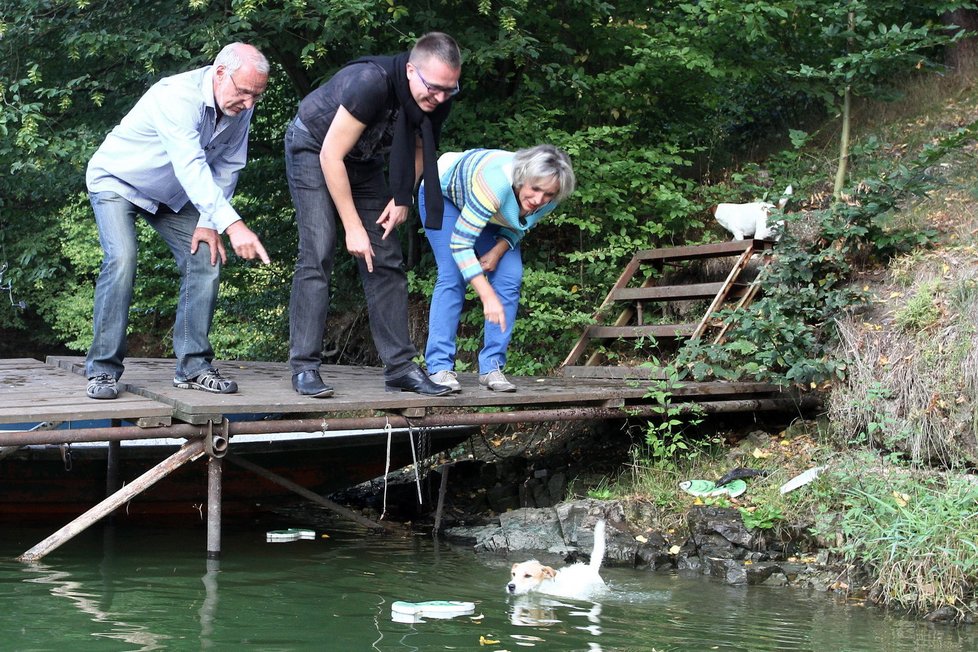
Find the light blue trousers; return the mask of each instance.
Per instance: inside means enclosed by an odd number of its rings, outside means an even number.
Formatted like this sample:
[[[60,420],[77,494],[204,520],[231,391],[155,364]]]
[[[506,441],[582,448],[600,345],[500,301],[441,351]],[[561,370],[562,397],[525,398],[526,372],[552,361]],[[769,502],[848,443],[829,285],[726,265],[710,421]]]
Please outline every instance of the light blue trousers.
[[[451,253],[449,243],[460,209],[446,199],[442,228],[438,230],[425,229],[425,234],[432,248],[438,271],[429,313],[429,330],[425,356],[426,366],[430,374],[453,369],[456,355],[456,337],[460,321],[467,285]],[[517,316],[523,273],[523,265],[519,245],[502,256],[496,269],[486,275],[504,308],[507,328],[503,332],[497,323],[484,322],[484,344],[479,354],[479,373],[485,374],[505,366],[508,348]],[[499,227],[489,223],[476,240],[475,249],[477,255],[483,254],[496,244]],[[426,217],[424,193],[419,191],[419,210],[423,223]]]

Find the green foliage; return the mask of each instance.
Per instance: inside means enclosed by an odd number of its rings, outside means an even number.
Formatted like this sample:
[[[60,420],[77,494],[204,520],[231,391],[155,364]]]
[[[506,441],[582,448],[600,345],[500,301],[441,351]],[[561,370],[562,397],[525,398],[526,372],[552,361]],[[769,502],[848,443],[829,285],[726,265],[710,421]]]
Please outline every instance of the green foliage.
[[[595,487],[588,489],[587,496],[593,499],[600,500],[609,500],[614,498],[617,493],[615,489],[607,479],[603,478],[601,482]]]
[[[673,402],[674,392],[681,387],[677,372],[672,369],[666,369],[666,378],[649,382],[643,398],[652,400],[652,410],[656,416],[650,418],[645,428],[645,441],[640,453],[645,459],[647,464],[660,468],[675,470],[687,466],[708,451],[713,444],[713,440],[695,431],[695,427],[702,422],[702,412],[687,405],[678,405]],[[657,360],[645,365],[653,368],[660,368]]]
[[[427,4],[350,0],[306,0],[281,3],[138,0],[127,3],[10,1],[0,19],[0,251],[9,264],[6,278],[24,293],[27,309],[0,312],[0,324],[46,344],[83,348],[90,335],[87,310],[99,248],[90,231],[64,238],[66,223],[91,225],[81,194],[85,164],[104,136],[149,85],[160,77],[208,63],[224,43],[243,39],[263,49],[273,62],[272,76],[250,139],[250,162],[238,185],[235,204],[264,241],[276,264],[264,272],[234,259],[225,270],[215,338],[221,356],[281,357],[285,350],[287,287],[297,242],[284,177],[281,137],[298,101],[347,60],[366,53],[388,53],[406,49],[418,35],[435,28],[456,35],[464,51],[463,89],[444,134],[442,148],[494,147],[515,148],[549,140],[570,152],[581,184],[562,210],[526,240],[527,282],[511,357],[517,371],[544,372],[560,361],[562,351],[635,249],[701,240],[705,218],[692,178],[734,158],[760,138],[771,142],[835,91],[841,73],[866,80],[866,92],[875,92],[895,70],[918,64],[945,31],[934,20],[955,3],[927,0],[909,7],[891,0],[871,4],[806,0],[744,4],[730,0],[667,4],[651,11],[647,2],[501,0],[474,4],[443,0]],[[167,339],[175,287],[167,255],[150,236],[142,249],[134,309],[134,330],[156,347]],[[334,312],[359,308],[363,301],[355,268],[341,250],[333,280]],[[851,43],[845,29],[850,8],[859,13],[859,38]],[[429,286],[433,265],[418,269],[414,289]],[[475,305],[465,319],[470,330],[482,321]]]
[[[864,164],[870,176],[859,182],[846,203],[837,203],[829,209],[785,217],[787,224],[771,264],[762,268],[759,279],[765,294],[746,311],[723,310],[719,316],[730,325],[726,341],[720,344],[691,341],[678,353],[677,362],[695,378],[733,379],[746,377],[773,382],[807,384],[845,378],[845,363],[827,356],[825,350],[835,339],[834,323],[838,316],[861,305],[865,298],[849,281],[855,261],[870,259],[883,261],[913,248],[927,246],[936,235],[933,229],[897,222],[898,209],[913,198],[925,196],[940,183],[930,172],[939,160],[964,146],[974,134],[974,124],[925,147],[917,157],[893,169],[887,157],[868,158],[885,147],[874,139],[856,151],[868,159]],[[925,296],[905,319],[919,320],[933,313],[925,308]],[[805,223],[792,226],[796,219],[805,219]]]
[[[774,528],[777,524],[783,521],[785,517],[781,509],[776,506],[768,504],[760,504],[752,509],[748,509],[743,507],[737,507],[740,513],[744,524],[748,529],[758,529],[765,530]]]
[[[936,302],[935,292],[939,282],[934,281],[921,285],[917,291],[895,315],[895,319],[898,326],[906,332],[916,332],[921,331],[936,323],[941,316],[940,306]]]

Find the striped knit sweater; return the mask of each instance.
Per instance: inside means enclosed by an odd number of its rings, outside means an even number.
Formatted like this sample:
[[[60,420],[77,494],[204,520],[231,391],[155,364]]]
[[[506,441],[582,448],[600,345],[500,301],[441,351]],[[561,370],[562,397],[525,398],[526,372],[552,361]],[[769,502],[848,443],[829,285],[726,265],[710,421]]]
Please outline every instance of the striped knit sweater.
[[[519,216],[520,206],[512,184],[512,152],[498,150],[475,149],[460,153],[447,153],[439,159],[440,178],[444,197],[461,210],[450,240],[451,252],[466,282],[483,273],[473,247],[476,240],[489,222],[501,225],[500,235],[513,249],[537,222],[556,207],[556,202],[550,202],[524,217]]]

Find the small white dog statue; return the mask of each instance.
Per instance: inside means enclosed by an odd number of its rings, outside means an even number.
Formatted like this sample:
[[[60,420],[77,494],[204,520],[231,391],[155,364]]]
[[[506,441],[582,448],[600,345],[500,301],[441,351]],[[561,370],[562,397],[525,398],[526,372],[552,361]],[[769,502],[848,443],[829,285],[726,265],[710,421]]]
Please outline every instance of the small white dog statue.
[[[757,239],[769,239],[773,233],[772,225],[768,225],[768,217],[773,209],[783,209],[793,192],[793,188],[790,184],[783,193],[776,206],[768,202],[753,202],[740,204],[728,203],[722,203],[712,207],[710,211],[721,225],[733,234],[734,240],[742,240],[748,236]],[[783,220],[775,223],[783,227]]]
[[[589,563],[576,563],[558,570],[542,564],[534,559],[514,564],[511,570],[511,578],[506,588],[507,592],[512,595],[524,595],[531,592],[572,599],[587,600],[594,594],[606,590],[606,585],[599,573],[605,552],[605,521],[601,520],[596,523],[594,530],[594,542]]]

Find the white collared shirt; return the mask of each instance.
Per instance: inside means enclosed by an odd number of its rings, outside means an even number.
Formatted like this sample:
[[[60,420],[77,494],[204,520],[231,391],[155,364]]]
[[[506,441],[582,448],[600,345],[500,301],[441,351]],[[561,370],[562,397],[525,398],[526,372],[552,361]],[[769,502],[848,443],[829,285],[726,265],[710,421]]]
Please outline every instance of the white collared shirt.
[[[112,191],[154,215],[162,203],[177,212],[189,201],[198,209],[200,216],[197,226],[216,229],[223,233],[228,226],[241,218],[229,203],[235,188],[239,172],[246,164],[249,123],[254,109],[244,110],[236,116],[223,116],[218,125],[213,88],[213,67],[209,66],[162,79],[151,87],[107,137],[88,163],[86,185],[90,192]]]

